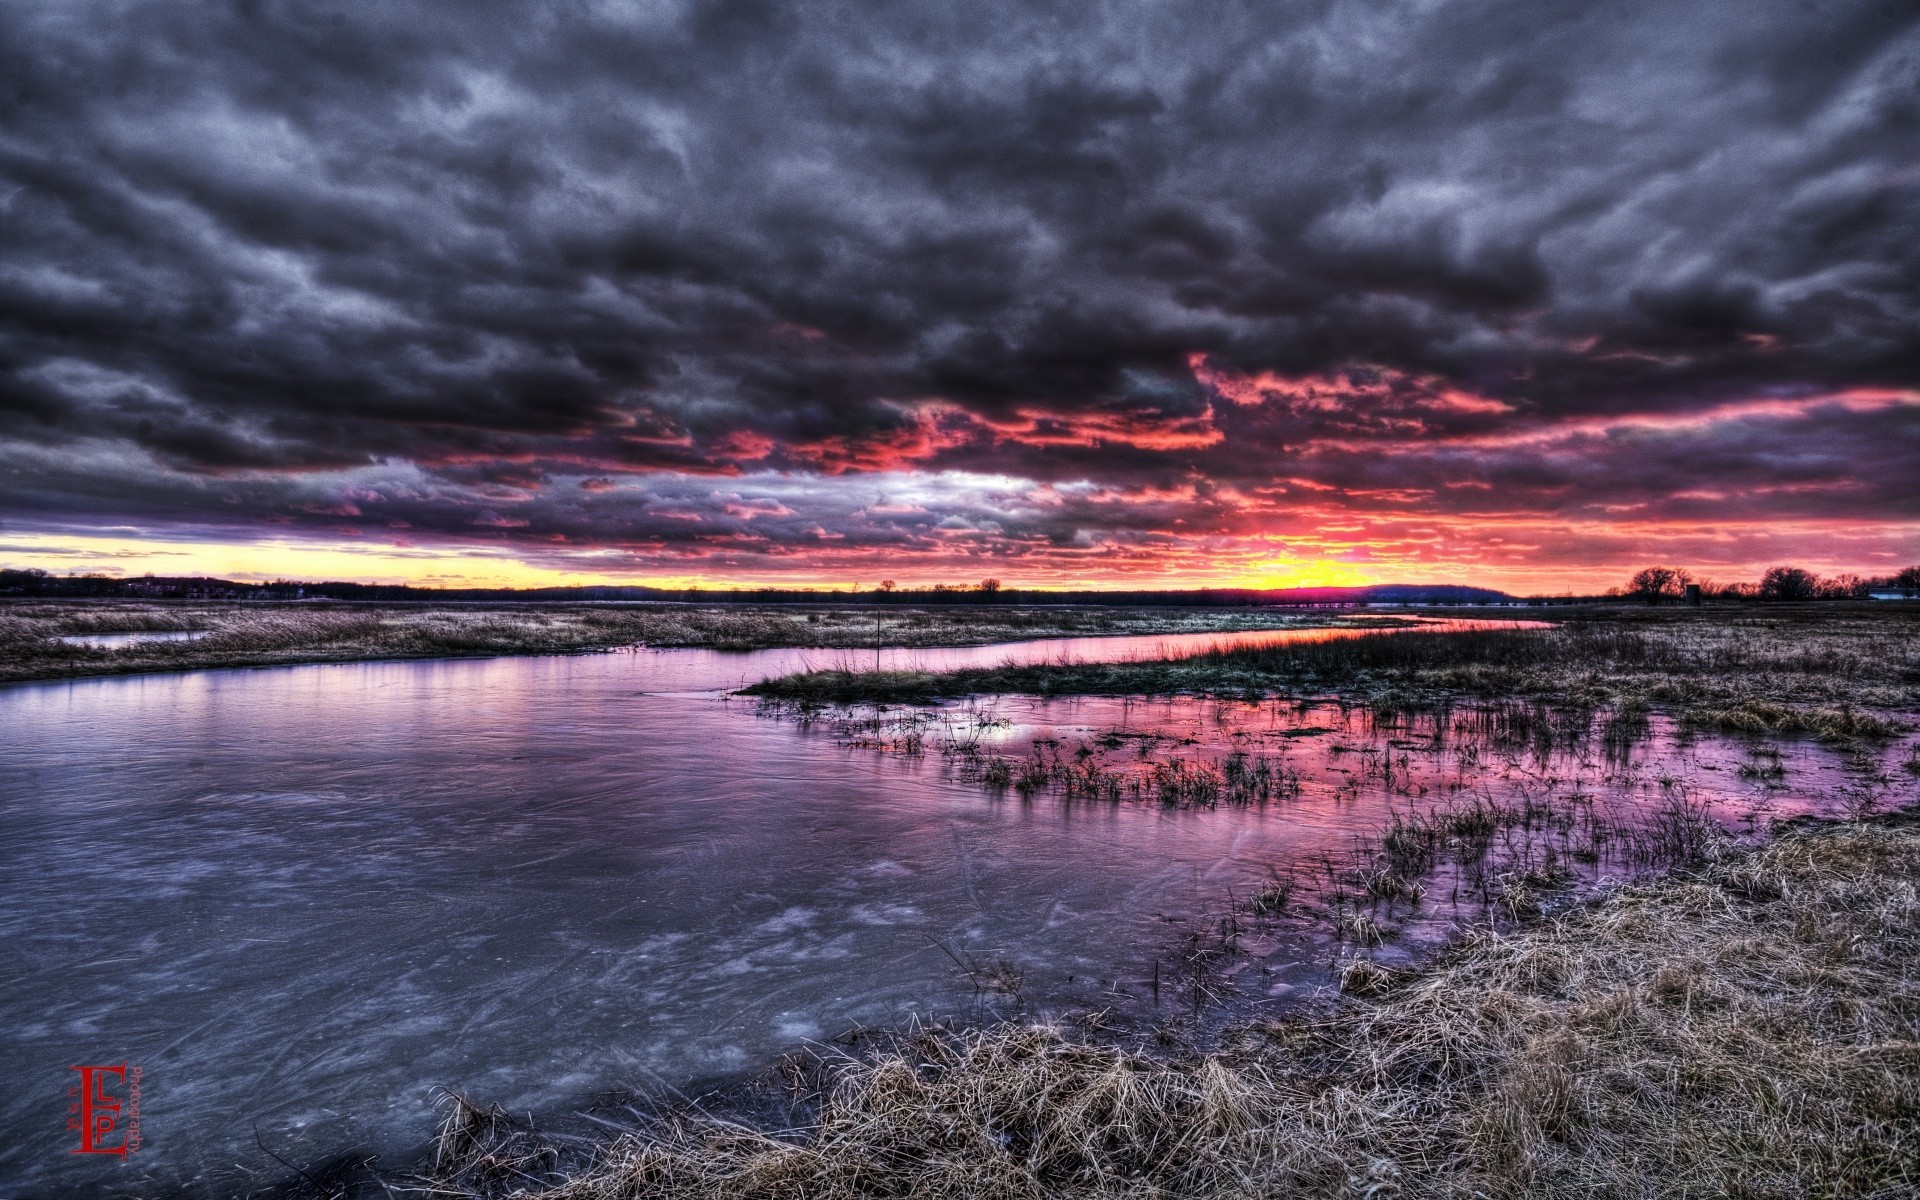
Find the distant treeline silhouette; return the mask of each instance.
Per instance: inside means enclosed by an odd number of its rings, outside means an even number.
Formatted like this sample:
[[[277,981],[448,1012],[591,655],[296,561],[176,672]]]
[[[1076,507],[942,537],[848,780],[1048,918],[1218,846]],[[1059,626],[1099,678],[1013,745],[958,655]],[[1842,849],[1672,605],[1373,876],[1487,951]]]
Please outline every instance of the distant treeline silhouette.
[[[1785,602],[1820,600],[1863,599],[1882,589],[1920,592],[1920,564],[1885,576],[1870,577],[1846,573],[1825,578],[1800,567],[1783,565],[1769,568],[1758,582],[1721,583],[1706,577],[1697,577],[1685,568],[1652,565],[1637,572],[1624,587],[1610,590],[1608,596],[1638,600],[1652,604],[1682,600],[1692,593],[1703,599],[1780,601]]]

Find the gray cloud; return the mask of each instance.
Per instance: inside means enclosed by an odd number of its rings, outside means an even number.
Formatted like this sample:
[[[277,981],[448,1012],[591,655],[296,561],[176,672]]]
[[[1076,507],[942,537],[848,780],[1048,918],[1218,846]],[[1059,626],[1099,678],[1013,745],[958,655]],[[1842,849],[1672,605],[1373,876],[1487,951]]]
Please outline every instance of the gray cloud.
[[[699,547],[712,533],[633,492],[713,492],[727,473],[781,478],[791,516],[705,514],[766,548],[831,536],[927,549],[817,475],[948,468],[1123,490],[1204,486],[1243,492],[1302,476],[1363,507],[1392,487],[1449,513],[1448,483],[1488,481],[1530,512],[1589,510],[1621,496],[1679,518],[1704,485],[1784,517],[1911,520],[1920,449],[1908,408],[1702,425],[1685,435],[1495,444],[1494,435],[1609,417],[1677,417],[1736,400],[1920,387],[1920,18],[1909,3],[1135,5],[342,4],[0,4],[0,497],[12,518],[389,526],[466,536]],[[1505,409],[1407,416],[1373,392],[1336,411],[1227,403],[1195,377],[1195,354],[1223,373],[1334,377],[1356,365],[1504,402]],[[955,493],[935,517],[996,521],[1010,548],[1170,530],[1174,508],[983,517]],[[334,503],[361,478],[406,478],[417,499]]]

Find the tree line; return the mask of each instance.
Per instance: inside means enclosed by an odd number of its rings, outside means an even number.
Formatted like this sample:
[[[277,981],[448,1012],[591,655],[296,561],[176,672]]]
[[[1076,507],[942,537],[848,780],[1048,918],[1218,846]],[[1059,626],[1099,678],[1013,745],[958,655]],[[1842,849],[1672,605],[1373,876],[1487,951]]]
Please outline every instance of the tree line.
[[[1869,577],[1848,573],[1824,577],[1797,566],[1782,565],[1769,568],[1757,582],[1721,583],[1705,577],[1696,577],[1683,567],[1651,566],[1636,572],[1624,587],[1611,589],[1607,595],[1639,600],[1652,604],[1677,601],[1686,598],[1690,587],[1697,587],[1702,599],[1784,601],[1865,599],[1873,589],[1888,588],[1920,590],[1920,565],[1910,566],[1889,576]]]

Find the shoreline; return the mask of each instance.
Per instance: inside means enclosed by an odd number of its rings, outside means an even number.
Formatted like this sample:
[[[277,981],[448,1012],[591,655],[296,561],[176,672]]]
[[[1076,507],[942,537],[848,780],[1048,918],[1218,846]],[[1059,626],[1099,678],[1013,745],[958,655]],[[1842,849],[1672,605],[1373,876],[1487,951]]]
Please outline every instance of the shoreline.
[[[0,686],[208,670],[346,663],[585,655],[636,649],[707,649],[730,654],[772,649],[856,650],[961,648],[1036,640],[1215,634],[1376,624],[1391,614],[1325,614],[1255,608],[1009,608],[997,610],[834,607],[552,604],[548,605],[434,606],[383,604],[212,604],[165,606],[142,603],[72,601],[0,604]],[[95,634],[201,632],[201,638],[104,648],[59,643],[58,637]]]
[[[1911,806],[1875,817],[1784,821],[1766,841],[1634,883],[1500,932],[1471,932],[1407,971],[1354,972],[1343,992],[1234,1029],[1212,1049],[1153,1050],[1041,1023],[907,1029],[875,1035],[866,1051],[816,1059],[809,1077],[789,1071],[788,1119],[741,1124],[749,1103],[715,1116],[670,1105],[621,1135],[550,1137],[536,1126],[458,1098],[423,1161],[385,1181],[460,1196],[705,1196],[1236,1194],[1248,1182],[1310,1195],[1379,1195],[1804,1194],[1865,1195],[1920,1181],[1914,1142],[1920,1129],[1920,986],[1900,965],[1919,949],[1920,809]],[[1799,1090],[1801,1107],[1774,1111],[1753,1088]],[[726,1091],[770,1095],[776,1065]],[[1865,910],[1877,943],[1846,936]],[[1805,1014],[1841,1010],[1853,1019],[1807,1025]],[[1661,1121],[1675,1138],[1650,1138]]]

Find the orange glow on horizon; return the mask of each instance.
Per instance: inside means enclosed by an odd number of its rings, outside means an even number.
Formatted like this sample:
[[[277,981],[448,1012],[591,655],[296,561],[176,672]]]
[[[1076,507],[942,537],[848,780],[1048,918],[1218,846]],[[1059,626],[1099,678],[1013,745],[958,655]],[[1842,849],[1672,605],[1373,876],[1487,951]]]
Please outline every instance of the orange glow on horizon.
[[[1678,564],[1721,582],[1757,578],[1767,565],[1788,561],[1822,573],[1891,573],[1920,556],[1920,526],[1842,531],[1816,525],[1769,524],[1761,535],[1780,551],[1734,561],[1726,530],[1622,524],[1582,529],[1580,534],[1619,547],[1597,562],[1554,561],[1553,550],[1568,537],[1568,528],[1537,521],[1474,521],[1476,541],[1424,519],[1425,540],[1362,522],[1350,541],[1336,542],[1325,525],[1318,536],[1292,538],[1297,554],[1261,537],[1201,539],[1206,545],[1170,544],[1055,556],[954,555],[914,562],[894,553],[870,549],[816,554],[790,565],[701,570],[696,562],[650,563],[619,549],[571,550],[561,559],[513,544],[383,545],[286,537],[225,541],[125,534],[13,533],[0,540],[0,566],[44,568],[54,574],[202,576],[252,582],[288,579],[453,588],[524,588],[617,585],[720,591],[759,588],[871,589],[889,577],[903,590],[940,584],[965,586],[996,577],[1005,587],[1041,590],[1113,590],[1272,589],[1407,584],[1482,586],[1522,595],[1592,594],[1620,584],[1633,569],[1656,562]]]

